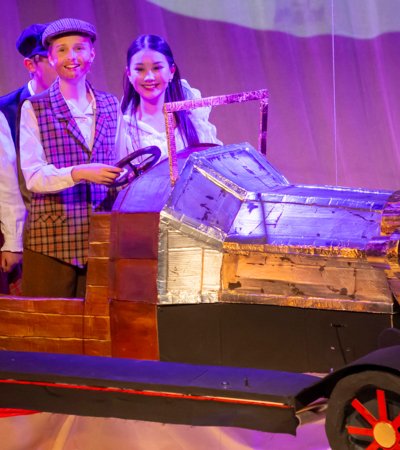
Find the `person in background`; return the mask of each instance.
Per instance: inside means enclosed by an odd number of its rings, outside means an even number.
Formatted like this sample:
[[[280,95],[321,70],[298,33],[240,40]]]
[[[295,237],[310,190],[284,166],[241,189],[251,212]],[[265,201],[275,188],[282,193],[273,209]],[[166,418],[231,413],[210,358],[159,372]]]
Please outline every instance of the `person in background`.
[[[18,127],[17,122],[18,110],[20,103],[30,96],[41,92],[49,87],[56,78],[56,73],[47,60],[47,51],[42,45],[41,40],[46,24],[33,24],[22,31],[16,43],[17,50],[24,58],[23,63],[30,75],[30,81],[19,88],[5,95],[0,98],[0,156],[1,160],[0,173],[0,213],[1,231],[0,235],[1,261],[0,292],[8,294],[21,294],[22,231],[25,214],[25,209],[21,203],[21,192],[26,206],[29,205],[30,195],[26,188],[22,175],[17,167],[18,149],[16,131]],[[16,181],[15,175],[18,171],[19,185]]]
[[[49,64],[47,51],[43,46],[41,41],[43,32],[47,24],[32,24],[23,30],[16,42],[17,49],[24,58],[23,63],[30,76],[30,81],[19,88],[1,97],[0,98],[0,110],[6,118],[9,125],[14,143],[16,142],[17,114],[19,105],[27,98],[33,95],[38,94],[49,88],[51,84],[55,81],[57,75],[53,67]]]
[[[168,43],[160,36],[147,34],[140,36],[132,42],[127,53],[127,63],[124,81],[124,93],[121,105],[123,116],[123,126],[125,134],[125,144],[121,144],[122,147],[126,146],[127,153],[145,147],[154,145],[160,148],[162,157],[167,155],[167,141],[163,108],[164,102],[177,101],[201,97],[200,91],[190,87],[186,80],[181,79],[180,73]],[[200,108],[195,110],[175,112],[174,116],[176,124],[175,131],[176,146],[178,151],[189,146],[194,146],[199,143],[208,143],[221,144],[216,135],[216,128],[208,120],[210,108]]]
[[[22,257],[22,241],[23,229],[26,211],[18,185],[18,181],[16,163],[16,155],[12,139],[10,128],[4,114],[0,111],[0,166],[1,170],[0,183],[0,227],[2,235],[2,242],[0,245],[0,267],[2,274],[0,285],[0,292],[4,294],[16,293],[10,291],[8,276],[20,264]]]
[[[58,77],[48,90],[25,101],[22,105],[20,131],[21,166],[28,189],[33,193],[25,228],[25,233],[22,288],[24,295],[71,298],[85,296],[90,217],[93,211],[101,209],[109,193],[109,187],[123,170],[113,165],[119,158],[115,145],[119,104],[114,96],[94,89],[86,79],[95,57],[94,42],[96,38],[96,29],[92,24],[75,18],[64,18],[51,22],[42,35],[42,44],[48,48],[49,63],[56,69]]]

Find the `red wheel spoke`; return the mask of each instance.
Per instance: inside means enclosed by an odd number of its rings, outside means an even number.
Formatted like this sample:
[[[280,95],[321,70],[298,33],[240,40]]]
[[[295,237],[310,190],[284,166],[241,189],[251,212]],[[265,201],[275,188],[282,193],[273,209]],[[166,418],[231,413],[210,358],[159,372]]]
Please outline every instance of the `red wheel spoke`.
[[[363,406],[357,399],[355,399],[350,403],[353,407],[367,422],[373,426],[377,423],[377,419],[372,415],[369,410]]]
[[[393,427],[397,429],[400,427],[400,413],[392,422]]]
[[[380,450],[383,448],[375,441],[371,443],[365,450]]]
[[[373,429],[371,428],[364,428],[352,426],[351,427],[350,425],[346,427],[349,434],[354,435],[371,436],[372,438],[373,434]]]
[[[378,416],[380,420],[382,420],[386,421],[387,419],[387,408],[385,396],[385,392],[381,389],[377,389],[376,392],[377,396],[378,412]]]

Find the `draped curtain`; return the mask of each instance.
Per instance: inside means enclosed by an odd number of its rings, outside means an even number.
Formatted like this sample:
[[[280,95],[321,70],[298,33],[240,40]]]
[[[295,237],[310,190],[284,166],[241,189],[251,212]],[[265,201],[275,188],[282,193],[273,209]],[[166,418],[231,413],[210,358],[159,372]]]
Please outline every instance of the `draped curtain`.
[[[77,17],[91,22],[97,26],[96,58],[90,77],[95,86],[121,97],[126,51],[130,43],[138,34],[149,33],[163,35],[171,46],[182,75],[205,96],[216,95],[267,88],[270,94],[268,126],[268,160],[293,183],[324,184],[385,189],[397,189],[400,164],[399,147],[400,92],[398,80],[400,73],[400,2],[395,0],[77,0],[0,0],[1,9],[0,72],[0,94],[5,94],[25,82],[28,75],[22,64],[22,58],[15,49],[15,41],[23,28],[34,22],[48,22],[61,17]],[[259,119],[258,103],[215,107],[210,119],[217,125],[219,138],[225,143],[249,142],[257,147]]]

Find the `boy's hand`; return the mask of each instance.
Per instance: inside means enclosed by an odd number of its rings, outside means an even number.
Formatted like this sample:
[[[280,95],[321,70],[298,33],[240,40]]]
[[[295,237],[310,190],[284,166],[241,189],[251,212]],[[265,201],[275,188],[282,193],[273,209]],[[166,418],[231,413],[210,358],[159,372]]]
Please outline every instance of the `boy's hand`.
[[[1,253],[1,270],[4,272],[11,272],[15,266],[22,262],[22,252],[16,252],[4,251],[2,252]]]
[[[79,182],[84,180],[99,184],[110,185],[119,175],[122,170],[121,168],[100,163],[90,163],[88,164],[84,164],[78,165],[74,167],[71,173],[72,178],[75,182]]]

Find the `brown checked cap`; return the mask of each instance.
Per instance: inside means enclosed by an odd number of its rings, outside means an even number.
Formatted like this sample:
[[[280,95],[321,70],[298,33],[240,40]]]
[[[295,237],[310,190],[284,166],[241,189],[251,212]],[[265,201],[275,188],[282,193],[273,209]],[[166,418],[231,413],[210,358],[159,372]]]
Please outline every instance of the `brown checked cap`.
[[[48,48],[51,42],[55,39],[62,36],[67,35],[75,35],[73,34],[83,35],[88,37],[94,42],[97,36],[96,29],[93,25],[89,23],[79,19],[71,18],[63,18],[50,23],[47,27],[43,33],[42,38],[42,43],[45,48]]]

